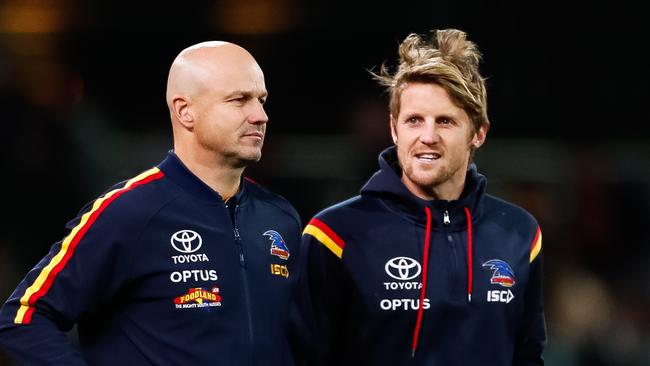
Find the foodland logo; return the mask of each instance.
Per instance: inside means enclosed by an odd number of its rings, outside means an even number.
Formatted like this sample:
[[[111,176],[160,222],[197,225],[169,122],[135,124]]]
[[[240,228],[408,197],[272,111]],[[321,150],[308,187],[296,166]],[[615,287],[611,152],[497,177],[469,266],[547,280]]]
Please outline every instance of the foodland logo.
[[[221,306],[222,297],[219,293],[219,287],[215,287],[209,291],[202,288],[192,288],[185,294],[175,298],[174,303],[176,308],[197,308],[211,306]]]

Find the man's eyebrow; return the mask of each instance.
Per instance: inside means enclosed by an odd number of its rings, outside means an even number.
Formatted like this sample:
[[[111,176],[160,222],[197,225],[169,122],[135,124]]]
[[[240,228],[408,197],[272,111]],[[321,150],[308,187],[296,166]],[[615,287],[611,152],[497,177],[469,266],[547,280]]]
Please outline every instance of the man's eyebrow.
[[[256,95],[256,93],[252,91],[246,90],[236,90],[229,93],[228,93],[226,97],[229,98],[235,96],[242,96],[247,98],[251,98]],[[259,97],[265,98],[268,97],[268,93],[269,92],[265,91],[261,93],[260,92]]]

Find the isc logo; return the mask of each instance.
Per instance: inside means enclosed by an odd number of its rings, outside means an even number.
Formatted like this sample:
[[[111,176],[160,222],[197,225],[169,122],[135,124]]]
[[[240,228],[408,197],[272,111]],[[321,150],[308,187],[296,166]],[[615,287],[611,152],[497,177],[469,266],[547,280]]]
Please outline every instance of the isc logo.
[[[288,278],[289,274],[289,273],[288,269],[286,265],[275,264],[271,264],[270,266],[272,274]]]
[[[490,302],[496,302],[509,303],[514,297],[513,293],[509,290],[492,290],[487,292],[487,301]]]

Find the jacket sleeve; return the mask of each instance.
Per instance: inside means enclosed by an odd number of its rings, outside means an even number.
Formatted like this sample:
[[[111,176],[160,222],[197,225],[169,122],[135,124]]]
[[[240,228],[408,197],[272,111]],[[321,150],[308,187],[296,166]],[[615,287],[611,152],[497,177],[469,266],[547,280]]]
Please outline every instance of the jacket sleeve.
[[[336,339],[343,336],[336,328],[341,322],[340,317],[346,312],[342,311],[344,275],[341,256],[343,251],[337,253],[323,243],[323,237],[317,238],[309,229],[313,219],[303,233],[302,242],[302,252],[296,300],[299,316],[299,323],[296,327],[299,331],[301,342],[295,353],[298,366],[330,365],[333,361],[333,350],[337,349]]]
[[[124,281],[125,266],[119,243],[124,242],[120,237],[122,231],[119,227],[122,223],[115,220],[125,220],[116,212],[101,211],[102,205],[94,204],[83,209],[79,216],[68,224],[69,233],[62,241],[53,245],[47,255],[28,273],[9,298],[0,311],[0,343],[9,355],[21,364],[36,365],[85,365],[79,350],[71,342],[65,332],[70,330],[79,318],[92,312],[102,302],[114,295]]]
[[[531,246],[529,279],[525,294],[525,305],[523,321],[518,330],[515,348],[514,360],[513,365],[518,366],[531,366],[544,365],[542,353],[546,344],[546,327],[543,302],[543,264],[541,248],[541,232],[537,228],[537,233]]]

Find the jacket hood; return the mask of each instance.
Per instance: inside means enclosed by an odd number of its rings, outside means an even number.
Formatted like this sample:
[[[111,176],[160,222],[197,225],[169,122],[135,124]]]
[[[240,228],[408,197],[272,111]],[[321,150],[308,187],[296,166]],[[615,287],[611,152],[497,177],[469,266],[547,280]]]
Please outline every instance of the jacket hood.
[[[484,194],[487,180],[484,176],[478,173],[475,163],[470,164],[466,178],[464,189],[459,199],[450,201],[444,200],[424,200],[411,193],[401,181],[402,170],[398,161],[396,147],[391,146],[380,153],[378,160],[380,169],[376,172],[361,189],[361,195],[371,195],[381,197],[393,209],[402,213],[411,221],[424,225],[426,220],[424,215],[425,207],[432,209],[433,228],[441,227],[444,211],[448,212],[452,229],[464,229],[467,225],[464,211],[464,207],[468,208],[472,214],[473,221],[477,221],[481,214],[481,201]]]

